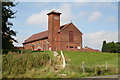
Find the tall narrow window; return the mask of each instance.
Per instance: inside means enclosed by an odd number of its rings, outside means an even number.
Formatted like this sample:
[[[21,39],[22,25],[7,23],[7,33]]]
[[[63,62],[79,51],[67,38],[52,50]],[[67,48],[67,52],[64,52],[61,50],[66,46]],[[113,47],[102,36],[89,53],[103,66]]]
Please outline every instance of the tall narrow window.
[[[73,42],[74,40],[74,35],[73,31],[69,31],[69,42]]]

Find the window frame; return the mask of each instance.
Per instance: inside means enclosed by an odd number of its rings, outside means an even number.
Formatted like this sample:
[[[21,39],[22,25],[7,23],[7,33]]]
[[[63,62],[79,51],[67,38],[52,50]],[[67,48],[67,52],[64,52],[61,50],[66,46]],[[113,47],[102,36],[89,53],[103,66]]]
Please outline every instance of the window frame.
[[[74,32],[73,31],[69,31],[69,42],[74,42]]]

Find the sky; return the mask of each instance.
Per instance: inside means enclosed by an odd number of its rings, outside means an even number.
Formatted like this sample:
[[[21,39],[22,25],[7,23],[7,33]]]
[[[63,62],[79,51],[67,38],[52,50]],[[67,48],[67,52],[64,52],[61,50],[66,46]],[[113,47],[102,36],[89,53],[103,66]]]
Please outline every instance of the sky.
[[[13,9],[13,11],[17,11],[16,15],[15,13],[16,18],[9,21],[12,21],[14,25],[12,28],[13,29],[17,32],[17,36],[15,37],[18,41],[18,43],[14,43],[15,46],[23,46],[22,44],[24,41],[26,39],[32,35],[36,33],[38,33],[44,31],[48,29],[48,17],[46,14],[52,10],[56,10],[62,13],[61,16],[61,20],[60,25],[66,24],[72,22],[83,34],[83,47],[86,46],[96,49],[97,49],[101,50],[102,44],[102,43],[105,39],[107,42],[111,42],[112,41],[117,42],[118,40],[118,3],[116,2],[19,2]],[[78,0],[74,0],[76,1]],[[82,0],[84,1],[86,0]]]

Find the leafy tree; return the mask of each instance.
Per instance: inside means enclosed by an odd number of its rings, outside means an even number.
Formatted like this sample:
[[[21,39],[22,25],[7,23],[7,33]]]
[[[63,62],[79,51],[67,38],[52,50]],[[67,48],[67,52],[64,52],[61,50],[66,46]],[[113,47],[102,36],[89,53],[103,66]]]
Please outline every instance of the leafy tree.
[[[13,49],[14,48],[13,41],[16,42],[18,42],[12,37],[15,36],[16,36],[16,32],[10,28],[13,26],[13,23],[8,20],[10,19],[14,19],[15,18],[14,14],[17,13],[12,11],[12,7],[16,6],[14,5],[17,5],[12,2],[2,2],[2,48],[5,49]]]
[[[113,42],[109,42],[108,44],[107,42],[107,47],[105,51],[108,52],[115,53],[115,48],[116,50],[115,43]]]
[[[120,53],[120,42],[118,42],[114,45],[116,46],[116,51],[115,49],[116,53]]]
[[[103,41],[102,52],[105,52],[106,48],[106,41]]]
[[[106,43],[106,41],[103,41],[102,52],[106,52],[115,53],[120,53],[120,42],[115,42],[117,43],[112,42]]]

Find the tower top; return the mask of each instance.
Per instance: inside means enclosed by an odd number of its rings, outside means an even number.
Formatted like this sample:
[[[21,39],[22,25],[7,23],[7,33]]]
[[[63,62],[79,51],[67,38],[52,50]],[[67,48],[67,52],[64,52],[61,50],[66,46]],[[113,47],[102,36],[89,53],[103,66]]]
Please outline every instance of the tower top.
[[[55,14],[56,14],[60,15],[61,13],[55,10],[53,10],[46,15]]]

